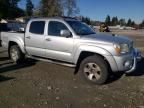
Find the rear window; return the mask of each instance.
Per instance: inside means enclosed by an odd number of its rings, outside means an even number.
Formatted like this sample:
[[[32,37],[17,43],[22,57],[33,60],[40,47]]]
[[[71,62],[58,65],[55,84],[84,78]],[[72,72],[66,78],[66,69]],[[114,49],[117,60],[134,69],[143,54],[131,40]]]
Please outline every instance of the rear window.
[[[29,32],[31,33],[38,34],[42,34],[40,35],[44,34],[45,21],[33,21],[30,26]]]
[[[10,31],[10,28],[7,27],[7,23],[0,23],[0,32],[5,31],[3,32]]]

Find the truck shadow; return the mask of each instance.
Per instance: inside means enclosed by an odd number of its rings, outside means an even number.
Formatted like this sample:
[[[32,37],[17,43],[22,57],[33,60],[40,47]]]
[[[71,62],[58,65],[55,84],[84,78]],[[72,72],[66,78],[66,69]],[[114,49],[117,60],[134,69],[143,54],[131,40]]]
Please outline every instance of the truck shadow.
[[[108,79],[106,83],[107,84],[109,84],[116,81],[120,79],[124,74],[123,72],[119,72],[117,73],[112,73],[110,74]]]
[[[14,79],[13,77],[7,77],[0,75],[0,82],[2,82]]]
[[[7,50],[3,49],[5,50],[0,50],[0,54],[3,53],[7,53]]]
[[[1,56],[0,61],[4,61],[9,60],[9,57],[2,57]]]
[[[23,63],[19,64],[15,64],[15,63],[9,61],[4,63],[0,64],[0,73],[10,72],[20,69],[28,67],[35,65],[37,61],[32,59],[26,59]]]

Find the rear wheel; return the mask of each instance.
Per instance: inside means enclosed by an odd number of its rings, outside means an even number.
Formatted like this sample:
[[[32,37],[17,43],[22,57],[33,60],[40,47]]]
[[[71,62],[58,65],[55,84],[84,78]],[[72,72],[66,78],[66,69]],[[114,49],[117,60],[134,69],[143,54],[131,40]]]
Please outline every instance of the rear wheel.
[[[104,59],[97,55],[93,55],[95,56],[90,56],[84,59],[80,65],[80,72],[84,78],[85,79],[92,83],[100,85],[100,84],[104,84],[107,80],[108,76],[108,68],[106,62],[105,63]]]
[[[9,53],[10,57],[13,61],[13,62],[18,63],[20,63],[23,59],[24,61],[24,55],[18,46],[19,45],[14,45],[10,47]]]

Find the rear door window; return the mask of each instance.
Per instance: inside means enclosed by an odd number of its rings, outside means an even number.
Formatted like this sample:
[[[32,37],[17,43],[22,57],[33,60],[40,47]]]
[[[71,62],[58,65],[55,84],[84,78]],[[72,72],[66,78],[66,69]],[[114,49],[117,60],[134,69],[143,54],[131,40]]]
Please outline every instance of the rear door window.
[[[36,34],[40,34],[40,35],[44,34],[45,22],[46,21],[33,21],[30,26],[29,32],[32,33]]]

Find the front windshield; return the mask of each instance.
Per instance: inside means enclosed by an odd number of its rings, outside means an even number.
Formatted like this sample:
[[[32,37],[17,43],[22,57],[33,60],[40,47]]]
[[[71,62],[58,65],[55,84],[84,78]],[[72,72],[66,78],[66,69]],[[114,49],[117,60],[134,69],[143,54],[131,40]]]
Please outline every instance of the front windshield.
[[[94,30],[90,28],[90,27],[83,23],[79,21],[68,21],[66,22],[70,25],[77,35],[86,35],[95,34]]]

